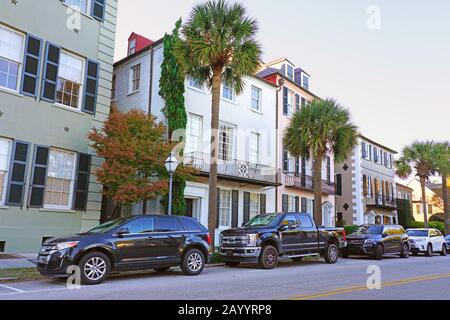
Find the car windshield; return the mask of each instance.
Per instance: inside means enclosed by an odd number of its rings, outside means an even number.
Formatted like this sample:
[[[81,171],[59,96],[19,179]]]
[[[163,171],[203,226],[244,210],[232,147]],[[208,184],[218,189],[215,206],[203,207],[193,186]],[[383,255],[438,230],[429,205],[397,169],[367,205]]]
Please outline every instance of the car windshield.
[[[413,237],[428,237],[428,231],[426,230],[408,230],[407,232],[408,236]]]
[[[246,224],[243,226],[248,227],[265,227],[270,225],[276,221],[281,216],[277,214],[268,214],[264,215],[261,215],[257,216],[252,219]]]
[[[370,225],[367,225],[359,227],[355,233],[358,234],[381,234],[383,229],[383,226],[377,226],[379,225],[374,226]]]
[[[124,218],[118,218],[120,219],[113,220],[100,225],[94,228],[87,232],[87,234],[102,234],[110,231],[116,228],[125,222],[127,220]]]

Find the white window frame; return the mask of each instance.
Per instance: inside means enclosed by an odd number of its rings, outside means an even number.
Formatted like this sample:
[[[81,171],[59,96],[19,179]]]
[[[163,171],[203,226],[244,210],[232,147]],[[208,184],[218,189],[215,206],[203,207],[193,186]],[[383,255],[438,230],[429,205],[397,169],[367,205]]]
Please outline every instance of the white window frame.
[[[250,220],[254,218],[256,216],[260,215],[261,208],[260,201],[261,195],[256,193],[250,193],[249,210],[249,212]]]
[[[295,212],[296,210],[296,196],[290,195],[288,195],[288,212]]]
[[[55,104],[64,108],[67,108],[71,110],[76,110],[81,111],[82,107],[82,103],[84,96],[84,83],[86,75],[85,73],[86,67],[86,59],[78,55],[72,53],[65,50],[61,49],[60,54],[65,54],[69,56],[71,56],[82,61],[81,74],[81,83],[79,83],[80,87],[79,92],[78,103],[77,108],[63,104],[64,103],[55,102]],[[63,79],[67,81],[74,82],[74,81],[60,77],[59,73],[60,69],[59,67],[58,69],[57,82],[58,84],[59,78]],[[57,92],[58,87],[56,84],[56,91],[54,92]]]
[[[222,84],[222,99],[226,101],[234,103],[236,98],[234,91],[229,87],[224,84]],[[225,97],[225,89],[229,91],[231,94],[231,99],[227,97]]]
[[[236,153],[237,144],[236,141],[237,127],[234,125],[222,122],[219,125],[219,141],[218,150],[219,162],[226,163],[234,160]],[[228,153],[229,159],[225,160],[221,159],[224,158],[219,156],[223,155],[222,156],[224,155],[223,151],[221,154],[220,146],[221,140],[220,142],[221,135],[223,128],[230,129],[232,130],[232,136],[230,140],[230,143],[228,143],[230,147],[230,153],[229,155]]]
[[[69,153],[73,154],[74,159],[73,160],[72,179],[70,183],[69,192],[69,199],[68,204],[67,206],[57,205],[51,205],[45,204],[45,201],[46,191],[45,189],[44,195],[44,209],[48,209],[53,210],[53,209],[62,210],[71,210],[73,206],[74,196],[74,188],[75,182],[77,178],[76,176],[77,164],[78,166],[77,159],[78,161],[77,153],[72,151],[65,150],[56,148],[50,148],[49,151],[49,157],[51,151]],[[48,169],[47,167],[46,183],[44,188],[47,189]]]
[[[261,144],[261,134],[257,132],[251,132],[250,136],[249,151],[249,162],[253,164],[260,164]]]
[[[252,85],[251,88],[251,103],[250,107],[252,111],[261,112],[262,112],[262,89]],[[258,93],[258,97],[256,100],[253,95],[254,91]],[[257,108],[254,108],[253,103],[254,102],[258,103],[257,104]]]
[[[116,88],[117,80],[117,76],[115,73],[112,77],[111,84],[112,85],[111,88],[111,101],[116,101],[116,95],[117,93]]]
[[[294,66],[293,66],[290,64],[286,64],[286,78],[292,81],[294,81],[295,77],[295,70]],[[293,69],[292,70],[292,77],[290,77],[289,72],[289,68]]]
[[[136,39],[132,39],[130,42],[128,50],[128,55],[131,55],[135,53],[136,51],[136,46],[137,42]],[[132,43],[133,45],[133,46],[131,45]]]
[[[294,113],[295,96],[295,92],[289,89],[288,90],[287,112],[287,117],[291,119]]]
[[[198,86],[192,77],[188,76],[186,80],[187,82],[187,86],[188,88],[198,92],[205,93],[204,87],[202,86]]]
[[[71,4],[67,3],[67,0],[64,0],[63,3],[64,4],[70,8],[85,15],[89,16],[89,15],[91,8],[91,1],[89,0],[85,0],[86,2],[86,11],[85,13],[82,9],[81,11],[81,7]],[[74,0],[70,0],[72,1]],[[81,1],[83,0],[79,0]]]
[[[223,229],[230,228],[232,223],[232,191],[227,189],[219,189],[219,216],[218,223],[219,229]],[[228,214],[227,212],[228,218],[228,225],[221,225],[221,221],[222,210],[224,209],[228,209]],[[227,207],[223,206],[225,202],[222,199],[222,193],[227,193],[229,197],[229,199]]]
[[[201,147],[203,139],[203,116],[197,115],[198,114],[189,113],[188,116],[188,122],[186,130],[186,143],[185,150],[186,154],[192,153],[195,152],[201,152]],[[196,119],[199,120],[200,126],[199,124],[199,129],[198,136],[193,135],[191,123],[192,123],[192,119]],[[198,138],[198,145],[194,149],[196,150],[191,150],[193,145],[192,141],[192,137]]]
[[[296,157],[294,157],[289,151],[288,153],[288,171],[289,173],[293,173],[296,172]]]
[[[309,76],[303,73],[302,72],[301,80],[302,88],[303,88],[307,90],[309,90],[309,86],[310,78]],[[307,86],[305,86],[305,79],[307,79]]]
[[[24,61],[24,56],[26,41],[26,37],[25,33],[23,33],[8,27],[5,25],[0,23],[0,27],[17,34],[21,36],[22,38],[22,49],[20,53],[20,60],[19,62],[13,61],[3,57],[1,58],[3,59],[11,62],[18,63],[18,72],[17,77],[16,88],[15,90],[5,87],[0,86],[0,90],[3,90],[16,93],[20,92],[21,83],[22,79],[22,72]]]
[[[1,138],[0,136],[0,141],[4,141],[8,143],[8,147],[6,157],[6,169],[4,177],[2,194],[0,194],[0,206],[4,206],[6,202],[6,197],[8,185],[10,170],[11,172],[11,157],[13,141],[11,139]]]
[[[141,88],[142,69],[141,62],[130,67],[129,78],[129,95],[139,92]],[[138,81],[138,87],[135,91],[134,86],[134,81]],[[135,70],[136,70],[139,69],[139,77],[136,77],[135,79]]]

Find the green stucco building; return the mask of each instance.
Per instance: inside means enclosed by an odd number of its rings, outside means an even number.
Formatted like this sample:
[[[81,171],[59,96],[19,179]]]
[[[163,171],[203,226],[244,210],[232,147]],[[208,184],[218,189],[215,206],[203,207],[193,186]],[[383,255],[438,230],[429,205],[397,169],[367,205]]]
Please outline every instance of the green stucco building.
[[[102,161],[89,146],[88,133],[93,127],[101,127],[109,114],[118,0],[0,0],[0,251],[24,253],[36,252],[45,238],[86,230],[99,224],[102,196],[102,186],[98,184],[93,173]]]

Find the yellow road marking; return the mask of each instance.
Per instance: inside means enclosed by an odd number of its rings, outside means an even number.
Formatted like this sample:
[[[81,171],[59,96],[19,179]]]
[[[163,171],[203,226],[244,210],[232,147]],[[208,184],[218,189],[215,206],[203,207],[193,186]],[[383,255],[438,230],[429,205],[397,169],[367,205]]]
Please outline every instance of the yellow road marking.
[[[293,296],[288,300],[308,300],[321,298],[339,294],[355,292],[360,291],[365,291],[369,290],[367,286],[350,286],[352,287],[339,288],[328,291],[317,292],[312,294],[305,294]],[[382,288],[395,286],[413,283],[418,282],[435,280],[447,278],[450,278],[450,273],[446,273],[448,274],[443,274],[417,277],[382,283]]]

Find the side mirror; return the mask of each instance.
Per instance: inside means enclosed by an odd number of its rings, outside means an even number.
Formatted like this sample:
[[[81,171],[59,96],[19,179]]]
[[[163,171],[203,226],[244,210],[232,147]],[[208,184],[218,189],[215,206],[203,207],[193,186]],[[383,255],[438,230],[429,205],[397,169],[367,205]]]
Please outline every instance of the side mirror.
[[[117,236],[123,236],[125,235],[130,234],[130,230],[127,228],[120,228],[116,233]]]
[[[383,239],[384,238],[388,237],[388,234],[384,232],[382,234]]]

